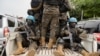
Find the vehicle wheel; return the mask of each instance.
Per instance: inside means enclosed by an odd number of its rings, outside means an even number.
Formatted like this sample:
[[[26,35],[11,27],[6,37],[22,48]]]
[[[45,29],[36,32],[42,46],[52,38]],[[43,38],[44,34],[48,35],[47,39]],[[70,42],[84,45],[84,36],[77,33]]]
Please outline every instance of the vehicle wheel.
[[[4,52],[2,56],[6,56],[6,50],[4,50]]]
[[[1,55],[2,56],[6,56],[6,51],[3,46],[0,56]]]
[[[98,45],[98,51],[100,48],[100,44],[96,44]]]

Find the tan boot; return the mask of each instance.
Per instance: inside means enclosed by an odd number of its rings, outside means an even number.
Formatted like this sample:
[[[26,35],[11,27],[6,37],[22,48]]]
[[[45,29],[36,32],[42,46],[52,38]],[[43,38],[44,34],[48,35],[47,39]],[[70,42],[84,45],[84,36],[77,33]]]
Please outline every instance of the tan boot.
[[[45,37],[41,37],[40,44],[41,42],[41,46],[45,46]]]
[[[52,39],[54,40],[53,43],[55,44],[57,39],[55,38]]]
[[[14,55],[18,55],[23,53],[24,49],[22,46],[22,43],[21,42],[17,42],[18,49],[14,52]]]
[[[34,56],[35,55],[35,51],[33,50],[29,50],[28,54],[25,56]]]
[[[31,42],[31,44],[29,46],[29,50],[27,55],[25,56],[34,56],[35,54],[35,52],[37,48],[37,43],[35,42]]]
[[[64,56],[63,47],[63,45],[58,45],[58,47],[56,51],[54,53],[55,56]]]
[[[89,56],[100,56],[100,53],[94,52],[92,53],[90,53]]]
[[[89,52],[88,52],[84,50],[82,50],[81,53],[83,56],[89,56],[90,55]]]
[[[48,45],[48,49],[52,49],[50,48],[53,47],[54,40],[50,38],[49,41]]]

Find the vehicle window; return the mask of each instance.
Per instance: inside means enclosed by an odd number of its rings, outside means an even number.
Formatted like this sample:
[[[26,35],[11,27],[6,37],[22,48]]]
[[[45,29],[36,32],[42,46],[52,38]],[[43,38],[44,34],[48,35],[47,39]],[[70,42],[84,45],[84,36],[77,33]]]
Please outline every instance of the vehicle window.
[[[98,33],[99,31],[99,29],[98,29],[100,26],[98,26],[99,22],[100,21],[89,21],[84,25],[84,29],[87,30],[88,33]]]
[[[99,23],[100,22],[92,21],[87,21],[85,25],[84,24],[84,28],[97,28],[97,26]]]
[[[0,29],[2,26],[2,15],[0,15]]]
[[[14,27],[15,26],[15,22],[8,19],[8,26],[10,27]]]

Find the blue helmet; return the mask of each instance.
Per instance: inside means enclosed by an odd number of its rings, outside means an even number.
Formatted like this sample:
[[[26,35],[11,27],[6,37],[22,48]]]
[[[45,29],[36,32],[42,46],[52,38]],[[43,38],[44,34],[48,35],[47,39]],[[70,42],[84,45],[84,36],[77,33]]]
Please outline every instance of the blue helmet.
[[[68,22],[77,22],[77,19],[75,17],[71,17]]]
[[[31,15],[30,15],[25,19],[28,20],[28,19],[33,21],[34,23],[35,21],[35,17]]]

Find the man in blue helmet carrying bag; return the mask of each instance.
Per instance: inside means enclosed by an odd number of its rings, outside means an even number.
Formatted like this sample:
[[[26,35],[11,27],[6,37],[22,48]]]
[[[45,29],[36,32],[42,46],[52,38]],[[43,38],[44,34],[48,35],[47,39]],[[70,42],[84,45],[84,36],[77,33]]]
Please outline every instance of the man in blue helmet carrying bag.
[[[34,31],[35,25],[35,20],[34,16],[30,15],[26,18],[26,24],[20,24],[20,26],[19,27],[15,29],[16,34],[16,38],[15,38],[17,46],[17,49],[14,53],[14,55],[18,55],[23,53],[24,49],[24,47],[28,42],[28,46],[26,47],[29,47],[29,51],[27,55],[28,56],[34,56],[36,48],[37,48],[38,38],[35,37],[35,29]]]

